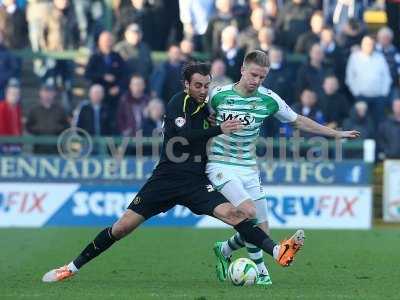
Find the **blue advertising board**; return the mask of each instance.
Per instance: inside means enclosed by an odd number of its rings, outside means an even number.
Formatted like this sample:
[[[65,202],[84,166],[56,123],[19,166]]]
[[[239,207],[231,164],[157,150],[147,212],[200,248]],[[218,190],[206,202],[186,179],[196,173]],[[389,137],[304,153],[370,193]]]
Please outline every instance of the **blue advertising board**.
[[[74,182],[96,184],[100,183],[121,185],[130,185],[136,183],[142,184],[145,180],[151,176],[152,171],[157,163],[156,159],[147,156],[136,160],[134,157],[117,160],[111,157],[92,157],[81,160],[66,160],[57,156],[1,156],[0,161],[0,182]],[[356,184],[367,185],[371,183],[371,165],[360,160],[339,162],[333,161],[314,162],[274,161],[265,161],[259,162],[262,182],[267,185],[291,185],[295,184],[308,185],[352,185]]]
[[[0,183],[0,227],[16,226],[23,227],[64,226],[107,226],[115,222],[124,212],[139,190],[139,186],[82,185],[73,183]],[[311,228],[367,228],[371,227],[372,195],[371,187],[347,186],[332,186],[328,189],[322,186],[264,186],[267,195],[266,199],[261,201],[267,201],[269,221],[273,228],[292,228],[296,227]],[[194,215],[189,209],[181,206],[176,206],[170,210],[155,216],[146,222],[144,226],[179,226],[202,227],[221,227],[222,223],[210,217]]]
[[[149,157],[138,159],[131,157],[119,160],[108,157],[92,157],[82,160],[66,160],[57,156],[1,156],[0,161],[0,227],[87,226],[107,226],[113,223],[122,215],[141,187],[150,176],[158,161]],[[300,226],[304,228],[371,228],[372,197],[371,178],[372,166],[362,161],[337,161],[312,162],[274,161],[259,161],[260,174],[266,195],[270,225],[274,228],[291,228]],[[155,216],[146,222],[144,226],[170,226],[219,227],[224,225],[211,217],[194,215],[188,208],[177,206],[168,211]]]

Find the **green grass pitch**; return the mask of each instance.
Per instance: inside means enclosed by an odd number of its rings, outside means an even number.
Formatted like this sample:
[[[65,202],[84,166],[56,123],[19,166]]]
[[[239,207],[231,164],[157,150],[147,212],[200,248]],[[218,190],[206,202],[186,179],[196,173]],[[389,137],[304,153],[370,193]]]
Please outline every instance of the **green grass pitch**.
[[[274,284],[266,288],[254,286],[248,287],[234,287],[228,282],[221,283],[217,281],[214,271],[214,259],[211,249],[214,241],[228,237],[233,231],[227,230],[164,228],[146,228],[138,231],[115,245],[108,251],[83,268],[72,280],[54,284],[43,284],[40,277],[49,269],[70,261],[98,232],[99,228],[50,228],[46,229],[0,229],[0,299],[192,299],[326,299],[400,299],[400,228],[379,228],[369,231],[328,231],[306,230],[306,244],[292,267],[283,269],[274,263],[265,255]],[[290,234],[289,231],[273,230],[272,234],[275,239],[280,239]],[[238,252],[235,257],[245,256],[245,252]]]

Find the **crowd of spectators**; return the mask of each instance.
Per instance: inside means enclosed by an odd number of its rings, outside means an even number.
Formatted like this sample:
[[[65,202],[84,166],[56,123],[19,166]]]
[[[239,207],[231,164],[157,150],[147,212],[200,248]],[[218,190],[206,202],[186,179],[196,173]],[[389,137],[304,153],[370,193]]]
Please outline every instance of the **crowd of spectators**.
[[[106,30],[106,2],[99,0],[0,0],[0,100],[0,135],[21,135],[25,132],[35,135],[56,135],[71,126],[81,127],[93,135],[104,136],[113,135],[134,137],[140,129],[145,136],[160,134],[164,108],[171,96],[182,89],[181,76],[182,65],[200,54],[209,58],[212,63],[213,87],[234,82],[240,78],[240,69],[245,53],[255,49],[266,51],[270,61],[270,71],[263,85],[279,94],[295,111],[333,128],[358,129],[362,138],[375,138],[388,157],[400,157],[400,141],[392,136],[400,137],[400,56],[396,38],[399,28],[382,27],[375,31],[369,31],[362,18],[363,12],[372,1],[295,0],[114,0],[112,9],[113,17],[112,30]],[[59,103],[57,95],[62,91],[73,97],[75,66],[72,60],[48,57],[34,59],[32,68],[41,81],[37,105],[23,113],[20,106],[22,60],[13,50],[28,48],[35,52],[76,50],[84,48],[90,51],[84,74],[88,84],[87,99],[72,107]],[[265,136],[275,136],[282,131],[274,130],[280,126],[275,120],[267,120],[262,131]],[[152,51],[166,51],[167,59],[161,62],[153,60]],[[47,153],[53,150],[42,148],[34,151]]]

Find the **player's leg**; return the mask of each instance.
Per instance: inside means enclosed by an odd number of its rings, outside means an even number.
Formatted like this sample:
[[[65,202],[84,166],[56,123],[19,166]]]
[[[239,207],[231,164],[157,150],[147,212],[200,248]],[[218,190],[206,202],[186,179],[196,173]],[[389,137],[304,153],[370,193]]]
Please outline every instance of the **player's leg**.
[[[237,223],[237,210],[222,194],[215,191],[211,191],[205,188],[206,186],[210,187],[210,181],[205,177],[197,182],[197,186],[195,191],[188,194],[185,202],[185,197],[181,198],[184,200],[180,203],[187,207],[197,214],[214,216],[228,224]],[[217,258],[216,273],[217,271],[217,278],[222,281],[226,279],[227,269],[230,262],[230,256],[222,254],[223,242],[216,242],[214,246],[214,252]],[[255,207],[251,202],[247,202],[242,205],[240,214],[242,219],[251,218],[255,217]],[[229,182],[233,185],[232,181]]]
[[[229,257],[231,256],[233,252],[242,248],[245,247],[245,241],[243,240],[238,232],[235,233],[235,234],[231,236],[228,240],[221,242],[216,242],[216,246],[217,245],[221,244],[221,252],[222,252],[224,256]]]
[[[171,191],[171,184],[160,178],[153,176],[149,180],[142,188],[130,204],[127,210],[119,220],[111,227],[106,228],[99,233],[92,242],[90,242],[76,258],[72,262],[65,266],[57,269],[53,269],[44,275],[42,280],[46,282],[53,282],[62,280],[72,276],[83,266],[113,245],[117,241],[130,233],[146,220],[159,213],[167,211],[175,205],[175,202],[170,199],[175,195]]]
[[[81,253],[72,263],[79,269],[84,265],[110,247],[110,246],[130,233],[143,223],[145,219],[143,216],[129,209],[124,214],[113,226],[105,229],[97,235],[97,236]]]
[[[117,241],[123,238],[129,234],[143,223],[145,219],[143,216],[129,209],[128,209],[118,221],[112,226],[105,229],[97,235],[95,239],[90,243],[87,246],[76,259],[71,262],[68,266],[73,268],[72,270],[76,272],[84,265],[93,259],[113,245]]]
[[[262,285],[268,285],[273,284],[266,264],[264,260],[263,250],[256,246],[250,243],[245,242],[245,244],[249,254],[249,256],[252,260],[257,266],[260,275],[257,280],[257,284]],[[267,216],[267,211],[265,196],[264,199],[254,202],[256,207],[256,218],[258,227],[262,230],[269,236],[270,236],[268,225]]]
[[[243,205],[250,206],[250,204],[255,211],[255,219],[260,228],[263,229],[268,235],[267,226],[267,209],[265,199],[265,195],[263,191],[259,177],[259,173],[257,169],[249,168],[240,168],[237,172],[240,183],[236,182],[232,186],[229,182],[224,186],[221,192],[227,196],[232,198],[241,211]],[[244,242],[248,252],[249,257],[257,266],[259,273],[268,277],[268,284],[271,283],[268,270],[265,264],[262,249],[248,242]],[[225,241],[223,249],[226,255],[230,255],[232,251],[236,250],[238,249],[230,246],[233,244]],[[235,234],[230,240],[234,239],[243,240]],[[264,280],[259,283],[263,284]],[[258,202],[251,202],[255,200]],[[240,199],[245,199],[244,201]]]
[[[237,168],[233,169],[228,166],[213,166],[207,169],[209,179],[219,190],[233,205],[238,207],[239,211],[243,213],[243,217],[249,219],[256,219],[256,208],[252,200],[251,195],[246,191],[242,177],[246,178],[247,173],[252,175],[257,174],[251,168],[249,172],[246,167],[244,173],[242,168]],[[229,263],[232,253],[246,245],[249,257],[257,266],[259,273],[268,276],[268,271],[264,263],[263,255],[263,251],[256,246],[243,240],[237,232],[227,240],[221,242],[217,241],[214,245],[214,252],[218,260],[218,264],[221,265]],[[220,280],[224,275],[221,271],[223,267],[217,267],[217,275]],[[269,276],[265,282],[264,278],[260,278],[260,284],[266,282],[271,283]],[[256,177],[256,181],[258,182],[258,177]]]
[[[258,170],[250,169],[243,175],[244,185],[245,189],[252,199],[256,209],[256,218],[258,226],[268,235],[270,235],[268,225],[267,205],[266,198],[260,179]],[[270,284],[272,283],[268,269],[265,263],[263,255],[263,251],[259,248],[251,244],[246,243],[247,251],[248,249],[249,257],[256,263],[259,273],[263,276],[260,276],[259,284]]]
[[[243,218],[243,214],[235,207],[229,203],[220,204],[215,205],[213,212],[211,215],[234,227],[235,230],[240,233],[241,237],[246,241],[251,243],[262,249],[262,250],[270,255],[282,266],[289,266],[293,260],[295,255],[304,244],[304,230],[297,230],[292,237],[278,244],[273,241],[253,220]]]
[[[215,173],[220,174],[226,174],[235,173],[238,175],[220,175],[220,177],[228,176],[232,180],[222,186],[221,193],[236,206],[237,206],[240,211],[255,214],[255,217],[245,216],[250,219],[255,219],[257,224],[268,234],[266,227],[267,215],[265,198],[259,178],[259,174],[257,169],[247,168],[232,169],[229,167],[214,168],[214,172],[210,172],[210,176],[215,182],[219,181]],[[259,284],[271,284],[268,270],[265,264],[262,249],[248,242],[246,242],[237,233],[226,241],[222,242],[221,251],[226,257],[230,257],[233,251],[238,250],[242,245],[236,241],[242,241],[247,249],[249,257],[257,266],[259,272],[262,276],[260,278]],[[252,200],[261,200],[256,202]]]
[[[227,266],[231,260],[231,255],[233,251],[238,249],[241,246],[245,245],[248,252],[249,257],[257,266],[260,276],[258,276],[256,284],[261,285],[270,285],[272,282],[267,268],[264,263],[263,250],[256,245],[243,239],[241,234],[238,232],[228,240],[223,242],[216,242],[214,246],[214,252],[218,260],[217,271],[217,278],[222,281],[226,278],[226,273],[223,272],[227,270]],[[246,200],[236,208],[236,213],[239,219],[235,219],[234,221],[230,220],[231,225],[236,225],[245,220],[252,220],[253,227],[257,222],[254,218],[253,210],[255,209],[254,203],[250,200]],[[218,207],[216,217],[220,217],[221,213],[220,211],[218,215]],[[271,240],[271,242],[273,247],[276,245]],[[251,214],[243,213],[251,211]],[[258,226],[259,230],[260,226]]]
[[[256,220],[257,226],[253,227],[257,230],[250,230],[248,222],[243,221],[234,227],[240,234],[245,243],[249,243],[269,254],[282,266],[289,266],[293,260],[296,254],[304,244],[304,230],[297,230],[290,239],[283,240],[280,244],[276,244],[271,238],[270,239],[267,212],[267,204],[261,188],[257,188],[260,193],[259,197],[249,189],[247,191],[255,201],[250,202],[255,205],[256,215]],[[267,276],[259,278],[258,284],[272,284],[267,269],[266,272],[259,272]],[[259,251],[260,255],[262,258],[262,251]],[[263,242],[259,241],[262,236]],[[240,204],[238,208],[240,210]],[[238,226],[244,226],[241,228]],[[260,236],[255,235],[256,233]],[[258,266],[260,266],[259,262]]]
[[[283,255],[279,255],[281,247],[274,242],[269,236],[254,223],[254,220],[248,219],[254,216],[255,212],[254,203],[250,201],[243,204],[249,211],[247,213],[227,201],[227,199],[220,193],[213,191],[211,192],[204,187],[200,187],[195,193],[190,194],[190,197],[182,197],[189,200],[179,202],[197,214],[213,216],[234,227],[246,241],[253,244],[262,249],[276,259],[279,264],[287,267],[293,259],[295,254],[302,245],[302,241],[296,238],[295,242],[291,242]],[[217,255],[217,275],[220,280],[225,280],[227,268],[230,260],[222,255]]]
[[[232,252],[241,248],[245,246],[245,241],[242,240],[239,232],[238,232],[226,241],[218,241],[214,243],[213,250],[215,255],[217,259],[216,269],[217,277],[220,281],[224,281],[227,276],[227,272],[231,259]],[[252,216],[251,207],[247,210],[238,211],[238,209],[234,207],[232,203],[228,202],[216,206],[213,210],[212,216],[213,216],[230,225],[235,225],[239,223],[239,220],[247,219]],[[218,197],[223,197],[220,193]]]
[[[83,266],[109,248],[117,241],[121,239],[130,233],[139,226],[145,219],[143,216],[131,210],[127,210],[123,215],[113,226],[103,229],[82,251],[76,258],[67,265],[50,271],[43,276],[42,281],[47,282],[54,282],[66,279],[74,275]]]
[[[240,179],[236,175],[234,171],[223,166],[207,166],[207,174],[208,178],[212,183],[216,190],[222,193],[229,202],[236,206],[244,202],[240,209],[246,217],[251,218],[250,216],[255,215],[255,210],[254,206],[247,202],[250,198],[246,191],[243,189],[243,185]],[[235,234],[227,240],[222,242],[216,242],[214,246],[214,251],[216,252],[221,251],[227,259],[231,256],[233,251],[238,250],[244,247],[244,241],[241,239],[239,234]]]
[[[266,265],[264,261],[263,250],[259,247],[250,242],[246,241],[245,239],[240,236],[240,240],[243,240],[248,253],[249,258],[257,265],[257,268],[260,275],[257,281],[257,284],[262,285],[267,285],[272,284],[269,272]],[[270,234],[265,230],[266,214],[266,206],[264,213],[260,207],[260,203],[256,203],[251,200],[247,200],[238,206],[238,210],[241,211],[241,207],[245,204],[250,205],[250,204],[254,207],[255,211],[255,217],[251,218],[258,226],[261,229],[268,235]]]
[[[251,194],[247,191],[243,182],[239,177],[233,174],[228,175],[229,181],[219,184],[218,179],[210,173],[210,178],[214,179],[213,183],[220,187],[220,191],[232,204],[238,208],[244,218],[252,220],[252,219],[256,220],[260,217],[262,217],[261,222],[266,221],[266,213],[257,217],[257,207],[252,200],[253,198]],[[265,275],[269,275],[267,268],[264,263],[263,252],[260,248],[248,242],[246,242],[236,233],[227,240],[220,242],[216,242],[214,246],[214,251],[217,256],[223,255],[228,260],[231,256],[233,251],[235,251],[245,246],[249,257],[257,266],[259,273]],[[257,173],[255,179],[258,183]],[[219,250],[222,254],[217,254]],[[269,277],[267,282],[270,283]]]
[[[237,209],[236,213],[238,213],[242,219],[253,220],[255,221],[256,215],[256,208],[250,197],[244,189],[240,180],[233,178],[222,187],[220,191],[222,195],[226,197]],[[260,263],[259,261],[262,256],[262,250],[260,255],[260,249],[243,239],[237,232],[227,240],[223,241],[217,241],[214,245],[213,250],[219,261],[219,264],[229,263],[233,252],[245,246],[246,246],[249,256],[258,266]],[[217,274],[219,279],[225,279],[224,273],[221,272],[221,268],[217,268]]]

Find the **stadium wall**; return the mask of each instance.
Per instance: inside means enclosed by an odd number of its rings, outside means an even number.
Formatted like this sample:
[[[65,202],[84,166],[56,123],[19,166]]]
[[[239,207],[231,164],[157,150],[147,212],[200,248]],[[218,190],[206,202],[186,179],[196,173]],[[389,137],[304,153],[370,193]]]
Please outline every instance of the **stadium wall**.
[[[149,157],[141,159],[127,158],[119,161],[104,157],[94,157],[78,160],[66,160],[56,156],[2,156],[0,160],[0,227],[84,226],[104,226],[114,222],[122,213],[151,173],[156,161]],[[260,162],[261,176],[268,203],[268,210],[271,228],[293,228],[297,227],[325,229],[367,229],[371,227],[372,209],[371,165],[362,161],[325,162]],[[209,217],[197,216],[184,207],[177,206],[168,212],[161,214],[146,222],[145,226],[181,226],[204,227],[221,227],[225,225]]]

